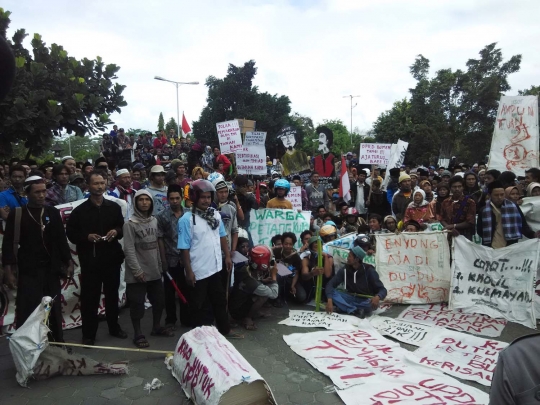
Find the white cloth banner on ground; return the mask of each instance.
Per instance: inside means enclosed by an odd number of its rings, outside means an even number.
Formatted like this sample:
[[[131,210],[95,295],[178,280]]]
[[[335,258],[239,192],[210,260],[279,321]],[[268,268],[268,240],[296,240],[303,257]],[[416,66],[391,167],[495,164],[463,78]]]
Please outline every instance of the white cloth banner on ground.
[[[523,198],[523,202],[520,206],[520,208],[523,213],[530,228],[535,232],[540,230],[540,196],[536,196],[534,197],[527,197]]]
[[[172,359],[171,370],[173,375],[179,382],[187,397],[197,404],[217,405],[219,403],[239,403],[240,399],[246,403],[275,403],[272,393],[260,375],[224,336],[220,334],[215,327],[203,326],[194,329],[182,335],[178,342]],[[236,390],[239,398],[237,402],[226,401],[226,396],[234,394]],[[250,396],[253,400],[248,402]]]
[[[242,148],[242,141],[241,132],[239,124],[237,120],[233,120],[229,121],[223,122],[216,124],[218,138],[220,145],[220,149],[222,154],[226,154],[233,153]]]
[[[295,248],[301,248],[300,234],[305,230],[309,229],[311,212],[307,211],[299,212],[294,210],[278,209],[259,209],[250,211],[250,222],[249,231],[254,245],[263,244],[269,246],[271,245],[271,238],[276,235],[286,232],[292,232],[296,235],[298,240]]]
[[[390,169],[395,168],[399,168],[403,165],[405,157],[406,152],[408,147],[408,143],[398,139],[398,144],[392,144],[390,155],[384,180],[383,179],[382,189],[385,190],[390,180]]]
[[[439,405],[485,405],[489,403],[489,398],[488,394],[468,385],[461,383],[453,378],[425,367],[423,370],[412,373],[397,378],[389,377],[374,378],[369,384],[358,385],[345,389],[335,391],[346,405],[394,405],[398,404]]]
[[[454,238],[454,252],[452,286],[449,305],[451,309],[460,309],[468,313],[482,313],[494,318],[499,317],[536,329],[536,320],[533,300],[535,293],[535,282],[539,261],[540,239],[533,239],[499,249],[494,249],[472,243],[462,236]]]
[[[525,170],[530,168],[539,166],[538,96],[503,96],[500,100],[495,123],[493,136],[490,150],[488,168],[503,171],[512,171],[518,176],[525,176]]]
[[[499,337],[507,323],[506,319],[494,319],[482,314],[466,313],[460,310],[450,310],[446,304],[430,304],[428,305],[412,305],[401,312],[397,319],[426,325],[452,329],[477,335],[482,335],[490,337]]]
[[[294,210],[298,210],[301,211],[302,209],[302,190],[301,186],[291,186],[290,190],[285,198],[289,201],[290,201],[292,205]]]
[[[426,341],[414,352],[409,354],[408,359],[419,364],[435,368],[454,377],[475,381],[486,386],[491,386],[491,382],[500,351],[507,347],[508,343],[490,340],[458,332],[443,329],[431,334],[430,339]]]
[[[267,134],[267,132],[257,131],[253,131],[255,132],[246,132],[244,142],[244,146],[255,146],[260,145],[264,146]]]
[[[289,317],[278,323],[284,325],[302,327],[322,327],[331,330],[354,330],[358,329],[360,319],[354,316],[337,314],[335,313],[329,314],[325,312],[318,312],[298,310],[289,310]]]
[[[361,143],[360,146],[359,160],[359,164],[379,165],[384,166],[388,164],[390,157],[392,144],[366,143]]]
[[[381,316],[372,316],[369,320],[372,326],[373,326],[383,335],[391,337],[401,342],[416,346],[420,346],[433,332],[440,328],[405,321]]]
[[[408,304],[434,303],[447,301],[449,292],[451,275],[449,250],[446,233],[440,232],[422,232],[420,233],[383,234],[375,234],[377,246],[376,255],[377,271],[388,292],[385,301],[395,303]]]
[[[267,175],[266,158],[266,149],[264,145],[253,145],[251,146],[243,146],[235,151],[236,165],[238,174],[259,175]]]

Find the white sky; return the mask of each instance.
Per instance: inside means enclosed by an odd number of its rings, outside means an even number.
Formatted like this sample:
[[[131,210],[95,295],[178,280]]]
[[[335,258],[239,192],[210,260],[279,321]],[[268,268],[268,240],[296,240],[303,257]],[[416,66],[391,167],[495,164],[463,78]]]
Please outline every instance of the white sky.
[[[371,127],[376,118],[397,100],[408,96],[408,89],[415,85],[408,68],[419,53],[430,59],[432,73],[441,68],[464,69],[467,58],[478,58],[478,53],[487,43],[498,42],[506,61],[513,54],[523,54],[520,73],[510,75],[511,95],[540,82],[540,54],[537,50],[540,26],[537,21],[540,10],[540,1],[460,0],[395,0],[367,1],[363,0],[219,1],[107,1],[97,0],[75,1],[60,0],[38,1],[4,0],[2,7],[12,12],[9,36],[18,28],[25,28],[29,34],[40,33],[47,44],[58,43],[76,58],[101,56],[105,62],[121,66],[118,82],[127,86],[123,93],[129,105],[111,118],[121,127],[156,130],[159,112],[163,112],[166,121],[176,115],[176,92],[173,84],[153,80],[156,75],[177,81],[200,81],[200,86],[180,86],[180,115],[184,111],[189,122],[197,119],[206,102],[207,88],[203,85],[208,76],[224,77],[229,63],[240,65],[253,58],[259,70],[254,83],[262,91],[291,97],[292,110],[311,117],[316,124],[325,119],[341,119],[350,127],[350,99],[342,97],[350,94],[362,96],[354,100],[353,125],[363,132]]]

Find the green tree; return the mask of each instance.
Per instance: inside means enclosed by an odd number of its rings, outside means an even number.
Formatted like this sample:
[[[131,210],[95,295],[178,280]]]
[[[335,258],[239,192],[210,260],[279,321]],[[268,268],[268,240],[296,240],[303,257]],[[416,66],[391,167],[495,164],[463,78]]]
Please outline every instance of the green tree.
[[[113,64],[106,65],[99,56],[93,60],[85,58],[79,60],[69,56],[62,46],[55,44],[47,47],[39,34],[34,34],[31,42],[32,50],[25,49],[23,42],[28,33],[23,29],[18,29],[9,41],[6,35],[10,22],[10,12],[0,8],[0,33],[10,45],[16,59],[17,72],[13,87],[0,105],[0,155],[10,156],[12,151],[12,143],[23,143],[27,149],[26,156],[38,155],[49,147],[54,136],[59,135],[60,130],[79,136],[96,133],[112,123],[109,118],[110,114],[121,111],[121,107],[127,105],[122,95],[125,86],[115,83],[116,75],[120,68]]]
[[[68,155],[70,152],[70,142],[71,144],[71,154],[77,162],[84,162],[91,158],[93,162],[100,156],[99,144],[100,146],[101,141],[100,137],[85,137],[71,136],[59,143],[63,147],[62,156]]]
[[[134,135],[135,137],[136,140],[140,134],[141,135],[144,137],[146,133],[150,132],[152,132],[144,129],[136,128],[137,129],[129,128],[126,133],[129,137],[129,135]]]
[[[176,121],[172,116],[165,126],[165,130],[167,134],[168,136],[171,128],[172,129],[173,129],[175,133],[177,133],[178,136],[178,126]]]
[[[275,150],[277,142],[276,135],[282,127],[289,123],[290,101],[287,96],[272,95],[266,92],[260,92],[257,86],[253,86],[252,82],[256,74],[255,61],[251,60],[240,67],[230,64],[226,75],[222,80],[210,75],[205,82],[208,89],[207,104],[203,109],[198,120],[193,122],[193,132],[197,139],[213,144],[218,144],[216,123],[231,120],[237,118],[244,118],[256,121],[256,129],[267,132],[266,142],[267,150]]]
[[[163,114],[164,113],[160,112],[158,120],[158,131],[161,131],[165,129],[165,124]]]

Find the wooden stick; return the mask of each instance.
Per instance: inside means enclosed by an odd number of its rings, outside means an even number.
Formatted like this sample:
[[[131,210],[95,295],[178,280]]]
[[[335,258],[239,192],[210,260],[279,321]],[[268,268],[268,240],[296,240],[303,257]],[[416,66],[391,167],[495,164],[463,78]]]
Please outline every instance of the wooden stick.
[[[50,345],[65,346],[81,347],[86,348],[111,350],[126,351],[145,352],[149,353],[172,354],[174,353],[170,351],[154,350],[150,349],[128,348],[117,347],[101,346],[87,345],[74,343],[54,342],[49,342]]]

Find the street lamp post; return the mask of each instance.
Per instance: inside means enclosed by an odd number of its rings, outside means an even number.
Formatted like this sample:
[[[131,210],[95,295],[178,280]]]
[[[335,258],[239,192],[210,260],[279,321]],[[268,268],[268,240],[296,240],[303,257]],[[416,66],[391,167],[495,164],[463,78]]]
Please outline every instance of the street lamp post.
[[[361,96],[359,95],[354,96],[352,95],[342,97],[345,98],[350,97],[351,108],[350,106],[351,111],[350,120],[351,120],[350,127],[350,132],[351,146],[352,144],[352,127],[353,129],[352,122],[352,112],[353,108],[357,105],[356,103],[353,107],[353,98],[357,98]]]
[[[198,82],[180,82],[169,80],[159,76],[155,76],[154,79],[157,80],[169,82],[175,84],[176,89],[177,107],[177,132],[179,137],[181,137],[180,127],[179,114],[179,98],[178,91],[179,85],[184,85],[182,84],[189,85],[197,85],[200,83]]]

